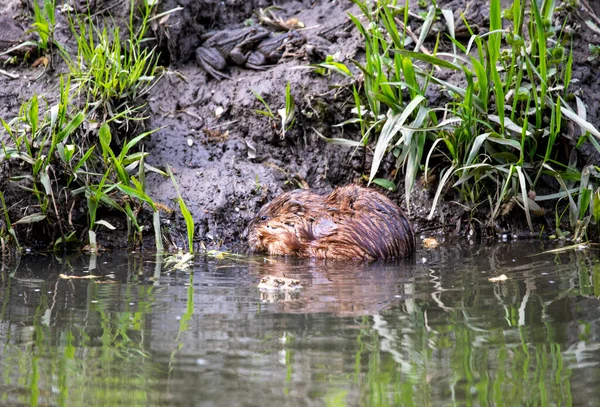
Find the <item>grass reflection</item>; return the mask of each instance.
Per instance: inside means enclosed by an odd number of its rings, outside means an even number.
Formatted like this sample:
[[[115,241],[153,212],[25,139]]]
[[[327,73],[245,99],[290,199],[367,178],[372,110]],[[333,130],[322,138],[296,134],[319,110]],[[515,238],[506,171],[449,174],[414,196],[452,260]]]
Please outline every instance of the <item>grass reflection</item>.
[[[29,297],[27,301],[37,304],[31,319],[24,313],[20,324],[2,324],[4,341],[2,363],[11,369],[3,369],[1,398],[3,404],[20,405],[146,405],[151,398],[149,391],[159,369],[148,358],[143,332],[147,329],[144,313],[138,309],[146,309],[153,300],[153,286],[129,286],[122,292],[113,284],[100,284],[93,281],[57,282],[70,288],[59,292],[66,297],[58,298],[51,282],[37,280],[29,282],[33,289],[16,295]],[[14,300],[16,292],[11,295],[11,284],[4,287],[4,295]],[[116,295],[124,295],[119,305],[115,305]],[[2,321],[6,321],[7,312],[4,306]],[[73,299],[82,295],[87,298],[82,301]],[[74,308],[68,309],[69,297]],[[77,309],[77,304],[88,304],[84,307]],[[16,318],[15,309],[9,318]]]
[[[436,405],[442,400],[446,400],[445,405],[485,406],[550,405],[572,405],[571,385],[572,371],[565,364],[561,346],[553,341],[555,330],[551,324],[540,327],[541,331],[547,329],[545,340],[533,342],[527,339],[531,333],[528,327],[517,328],[513,331],[501,327],[477,330],[467,324],[462,312],[454,311],[445,316],[446,322],[436,323],[434,330],[426,325],[423,310],[414,307],[412,317],[399,320],[388,315],[369,318],[374,329],[363,329],[358,336],[354,380],[359,388],[360,404],[371,406],[417,406]],[[324,398],[328,405],[344,406],[347,402],[328,394]],[[377,322],[378,317],[388,323]]]
[[[361,325],[371,325],[357,335],[353,381],[358,385],[361,405],[388,406],[464,405],[468,406],[573,405],[573,367],[581,364],[566,344],[578,341],[599,340],[589,331],[592,324],[574,320],[563,310],[574,307],[581,298],[589,297],[595,305],[599,272],[598,261],[585,254],[569,254],[557,260],[561,268],[569,264],[570,274],[547,277],[525,271],[522,278],[514,275],[509,281],[496,285],[481,281],[464,284],[453,281],[453,285],[465,288],[448,292],[441,290],[430,295],[436,300],[408,300],[393,309],[361,319]],[[568,289],[555,291],[553,296],[542,287],[549,282]],[[324,396],[328,405],[346,405],[346,400]],[[467,281],[473,274],[465,273],[461,277]],[[574,323],[578,326],[578,333],[572,331]]]
[[[185,346],[181,339],[181,335],[189,329],[189,324],[191,320],[194,313],[194,277],[193,273],[189,273],[189,283],[187,289],[187,294],[186,309],[185,313],[181,317],[179,324],[179,329],[175,341],[176,345],[171,353],[169,361],[169,377],[170,377],[175,367],[177,353]]]

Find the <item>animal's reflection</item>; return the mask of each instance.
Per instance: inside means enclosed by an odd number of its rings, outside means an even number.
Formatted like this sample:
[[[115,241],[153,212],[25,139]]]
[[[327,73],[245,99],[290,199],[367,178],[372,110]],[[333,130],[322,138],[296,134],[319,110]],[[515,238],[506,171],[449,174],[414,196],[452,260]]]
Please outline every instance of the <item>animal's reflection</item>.
[[[300,280],[303,289],[286,290],[276,289],[260,289],[260,301],[278,304],[278,311],[296,313],[317,313],[324,312],[347,316],[369,315],[378,312],[402,301],[405,293],[405,286],[412,283],[412,267],[409,260],[390,262],[377,262],[371,263],[347,261],[302,260],[280,257],[259,258],[249,266],[250,272],[260,277],[268,276],[292,278]]]

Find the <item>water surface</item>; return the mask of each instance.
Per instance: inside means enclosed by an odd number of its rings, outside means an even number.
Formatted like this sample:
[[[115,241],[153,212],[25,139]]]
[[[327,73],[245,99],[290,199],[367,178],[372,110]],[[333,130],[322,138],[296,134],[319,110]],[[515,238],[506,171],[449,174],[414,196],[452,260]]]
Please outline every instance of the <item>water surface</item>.
[[[429,406],[467,405],[528,406],[600,405],[600,267],[598,251],[591,249],[541,254],[555,246],[526,242],[471,246],[463,242],[418,252],[414,259],[391,263],[330,262],[279,258],[227,260],[198,258],[191,272],[167,272],[153,256],[112,254],[91,258],[24,257],[18,266],[2,268],[0,296],[0,340],[3,347],[0,398],[1,405],[129,406],[166,405],[228,406]],[[255,287],[263,274],[299,278],[305,288],[294,292],[260,290]],[[97,275],[100,279],[62,279],[59,275]],[[508,278],[501,283],[489,280],[502,274]]]

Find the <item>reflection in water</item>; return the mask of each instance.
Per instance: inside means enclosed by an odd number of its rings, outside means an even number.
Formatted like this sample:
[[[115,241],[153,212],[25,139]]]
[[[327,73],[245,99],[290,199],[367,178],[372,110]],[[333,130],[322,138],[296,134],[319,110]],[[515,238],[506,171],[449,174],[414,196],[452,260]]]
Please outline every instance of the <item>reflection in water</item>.
[[[415,258],[397,263],[330,262],[281,258],[255,258],[238,261],[198,260],[193,273],[164,273],[155,258],[143,256],[53,259],[25,257],[17,267],[2,269],[0,296],[0,338],[3,347],[0,389],[1,404],[58,405],[393,405],[598,405],[600,346],[600,300],[600,264],[596,250],[537,255],[545,249],[538,243],[527,242],[492,246],[448,245],[418,252]],[[305,288],[294,292],[260,291],[255,286],[264,274],[299,279]],[[60,274],[80,276],[94,274],[96,279],[61,279]],[[488,279],[504,273],[509,280],[494,284]]]
[[[340,316],[354,316],[371,315],[400,302],[406,286],[412,285],[415,260],[403,260],[399,262],[375,264],[355,262],[335,262],[311,259],[271,258],[266,261],[261,260],[249,263],[247,267],[250,273],[260,276],[269,275],[299,279],[307,289],[300,292],[290,292],[270,290],[261,290],[261,300],[277,304],[278,312],[315,313],[324,312]]]

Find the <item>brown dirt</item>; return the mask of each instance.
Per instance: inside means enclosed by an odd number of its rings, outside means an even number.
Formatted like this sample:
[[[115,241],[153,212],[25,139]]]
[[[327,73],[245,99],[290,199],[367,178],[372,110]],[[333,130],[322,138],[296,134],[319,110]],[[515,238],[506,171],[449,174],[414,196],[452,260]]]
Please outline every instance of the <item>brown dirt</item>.
[[[245,228],[260,207],[278,194],[302,184],[321,190],[359,180],[368,170],[371,154],[326,144],[318,135],[359,139],[358,128],[351,126],[334,126],[352,117],[352,88],[337,86],[350,83],[336,73],[325,78],[304,67],[308,64],[322,61],[325,56],[339,53],[339,59],[356,72],[350,60],[361,59],[363,52],[361,40],[346,13],[360,14],[357,7],[347,0],[329,1],[277,1],[283,10],[277,13],[285,18],[295,17],[306,25],[307,44],[294,56],[287,57],[262,72],[233,66],[225,71],[232,79],[217,81],[205,73],[194,60],[195,49],[201,44],[200,36],[208,31],[242,27],[250,17],[257,21],[256,12],[274,3],[266,0],[164,0],[161,5],[162,12],[180,6],[183,10],[172,14],[167,21],[156,27],[163,62],[172,68],[149,96],[150,118],[146,124],[147,128],[161,128],[144,147],[150,153],[148,163],[158,167],[172,166],[183,196],[196,221],[196,241],[238,250],[245,250]],[[33,68],[30,62],[4,69],[19,75],[17,80],[0,74],[0,116],[6,120],[17,114],[22,102],[35,93],[43,95],[51,102],[57,97],[58,75],[66,69],[58,63],[53,69]],[[588,62],[588,43],[600,44],[600,38],[583,24],[583,11],[573,23],[580,24],[573,34],[574,64],[573,85],[588,107],[588,119],[600,129],[600,83],[597,79],[600,59]],[[421,186],[415,192],[411,212],[417,231],[442,224],[451,225],[449,231],[465,232],[469,217],[458,205],[444,204],[431,223],[425,220],[431,204],[432,192]],[[170,228],[172,238],[177,245],[185,246],[185,227],[175,203],[176,193],[170,180],[151,173],[146,190],[155,200],[176,209]],[[261,94],[274,111],[284,106],[285,85],[289,80],[296,105],[297,124],[282,138],[279,123],[254,113],[263,107],[250,90]],[[467,9],[484,11],[472,15],[484,24],[488,2],[452,0],[437,3],[458,13]],[[127,15],[127,8],[115,0],[97,0],[93,11],[102,16],[113,15],[118,21]],[[10,205],[22,206],[23,194],[9,184],[6,171],[1,168],[0,185]],[[26,21],[31,15],[17,0],[0,6],[0,14]],[[120,247],[125,246],[124,219],[120,220],[116,234],[98,236],[107,246]],[[524,216],[520,213],[502,225],[508,233],[521,231]],[[580,160],[598,162],[596,153],[586,145],[582,150]],[[381,177],[390,176],[390,161],[381,168]],[[591,0],[589,5],[600,11],[600,0]],[[30,245],[34,243],[35,229],[29,229]],[[403,205],[400,191],[392,196]],[[68,40],[67,31],[60,34]]]
[[[360,162],[360,157],[352,158],[349,152],[319,140],[316,130],[329,137],[343,137],[343,129],[332,126],[348,118],[352,106],[348,102],[348,91],[335,89],[331,85],[341,82],[341,78],[319,76],[306,69],[296,69],[311,62],[310,57],[287,58],[264,72],[235,67],[228,68],[231,80],[218,81],[209,76],[193,62],[193,53],[199,42],[188,44],[189,38],[178,50],[178,70],[187,80],[173,77],[160,83],[150,104],[153,113],[150,125],[164,127],[151,143],[153,164],[169,163],[176,171],[178,181],[196,221],[198,236],[228,243],[237,242],[244,238],[243,231],[260,206],[284,189],[297,186],[296,181],[304,181],[314,188],[327,188],[352,181],[358,174],[353,171]],[[350,3],[319,3],[317,7],[305,2],[290,2],[291,8],[286,8],[286,17],[296,17],[307,26],[308,44],[322,54],[342,53],[346,58],[353,58],[360,42],[345,13],[350,10]],[[250,90],[260,93],[273,110],[283,107],[285,99],[285,85],[289,81],[297,107],[297,124],[282,138],[279,124],[253,111],[264,108]],[[252,16],[252,10],[266,6],[265,2],[256,2],[256,7],[250,7],[248,2],[241,2],[234,22],[231,15],[220,13],[212,28],[240,27],[242,22]],[[154,197],[174,197],[171,180],[152,176],[149,187]],[[174,25],[185,27],[186,12],[180,18]],[[225,112],[219,118],[214,114],[219,108]],[[250,158],[252,148],[256,149],[256,158]],[[181,32],[185,37],[186,29],[181,27]],[[237,10],[234,4],[229,10]],[[194,144],[188,147],[188,140]]]

